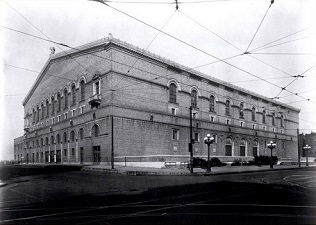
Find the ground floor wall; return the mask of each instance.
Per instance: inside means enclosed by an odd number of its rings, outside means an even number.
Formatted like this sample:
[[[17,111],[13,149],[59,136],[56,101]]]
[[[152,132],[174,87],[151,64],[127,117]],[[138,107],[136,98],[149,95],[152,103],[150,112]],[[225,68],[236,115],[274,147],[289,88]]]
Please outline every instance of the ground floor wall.
[[[113,152],[114,160],[117,165],[134,165],[136,163],[148,166],[160,165],[168,161],[183,163],[188,162],[190,155],[188,147],[190,136],[189,124],[165,123],[146,120],[118,117],[113,117],[113,127],[111,117],[106,117],[70,126],[62,125],[56,126],[41,132],[29,134],[23,141],[30,143],[23,148],[15,150],[15,160],[19,162],[35,163],[100,164],[106,164],[110,165],[113,145]],[[272,151],[272,155],[276,155],[279,158],[286,158],[297,159],[297,138],[288,136],[262,132],[256,132],[250,129],[243,129],[204,122],[193,128],[193,138],[195,142],[193,145],[193,153],[194,157],[207,158],[208,152],[208,147],[203,141],[207,134],[211,134],[214,138],[214,143],[210,145],[210,157],[217,157],[222,161],[227,162],[231,162],[237,159],[244,161],[252,160],[256,155],[270,155],[271,152],[267,145],[270,141],[275,141],[277,147]],[[41,139],[46,140],[48,137],[49,141],[41,144]]]

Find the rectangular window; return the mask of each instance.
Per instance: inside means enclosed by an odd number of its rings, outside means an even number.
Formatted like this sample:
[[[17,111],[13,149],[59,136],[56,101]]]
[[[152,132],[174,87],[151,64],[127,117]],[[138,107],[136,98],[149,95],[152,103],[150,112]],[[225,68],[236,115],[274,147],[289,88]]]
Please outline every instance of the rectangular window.
[[[285,149],[285,142],[283,142],[283,149]]]
[[[100,81],[98,81],[94,83],[93,86],[93,95],[99,95],[100,93]]]
[[[71,110],[72,117],[76,116],[75,115],[75,109]]]
[[[75,148],[72,148],[72,156],[75,156]]]
[[[177,129],[172,129],[172,140],[179,140],[179,130]]]
[[[81,115],[84,111],[84,109],[85,105],[84,105],[80,107],[80,113]]]
[[[67,149],[64,149],[64,156],[67,156]]]
[[[195,142],[199,142],[199,133],[198,132],[194,132],[194,140]]]

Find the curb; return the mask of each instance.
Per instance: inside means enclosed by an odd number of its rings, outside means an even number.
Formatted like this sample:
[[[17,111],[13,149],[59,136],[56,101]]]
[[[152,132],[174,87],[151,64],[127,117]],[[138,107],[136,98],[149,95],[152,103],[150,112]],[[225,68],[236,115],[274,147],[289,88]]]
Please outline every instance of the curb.
[[[120,174],[132,176],[144,176],[148,175],[163,176],[205,176],[226,175],[233,174],[250,173],[263,172],[272,171],[270,172],[281,170],[289,170],[304,169],[313,168],[311,167],[301,167],[281,168],[276,168],[270,169],[270,168],[259,170],[234,171],[214,172],[206,173],[208,172],[197,172],[192,174],[187,172],[170,172],[152,171],[148,171],[128,170],[124,170],[124,171],[116,169],[100,168],[93,168],[85,167],[81,169],[84,171],[102,172],[107,173]]]

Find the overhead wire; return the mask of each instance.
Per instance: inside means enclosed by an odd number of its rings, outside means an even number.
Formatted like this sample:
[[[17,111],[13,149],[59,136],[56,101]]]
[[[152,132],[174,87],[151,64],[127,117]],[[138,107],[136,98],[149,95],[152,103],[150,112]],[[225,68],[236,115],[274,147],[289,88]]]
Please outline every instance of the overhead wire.
[[[292,40],[288,41],[273,45],[260,48],[256,50],[248,51],[251,53],[258,51],[259,51],[270,48],[278,46],[285,44],[291,43],[297,41],[302,40],[310,37],[301,37],[303,38],[299,38]]]
[[[288,37],[292,36],[301,32],[309,29],[310,28],[306,28],[302,29],[296,32],[290,34],[278,39],[271,42],[265,44],[256,48],[249,50],[249,52],[256,51],[258,49],[262,48],[266,46],[270,46],[269,45],[284,39]]]
[[[270,4],[267,10],[266,11],[266,12],[259,25],[256,30],[256,31],[251,40],[245,52],[246,53],[248,52],[249,48],[251,45],[261,26],[269,10],[274,2],[274,0],[271,0]]]
[[[66,47],[68,47],[67,45]],[[213,55],[212,57],[214,57]]]
[[[164,24],[162,27],[157,33],[147,46],[146,46],[145,50],[147,50],[156,39],[161,32],[166,26],[172,18],[177,10],[178,9],[176,9]],[[139,58],[137,58],[130,68],[128,70],[126,73],[127,74],[131,71],[139,60]],[[118,81],[120,82],[117,82],[116,86],[118,86],[122,80]]]

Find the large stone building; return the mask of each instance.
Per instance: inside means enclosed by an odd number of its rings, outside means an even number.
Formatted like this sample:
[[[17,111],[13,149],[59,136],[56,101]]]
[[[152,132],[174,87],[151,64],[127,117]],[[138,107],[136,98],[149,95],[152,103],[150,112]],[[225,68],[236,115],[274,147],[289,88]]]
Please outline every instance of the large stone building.
[[[202,139],[209,133],[215,137],[215,142],[211,147],[211,157],[215,156],[225,161],[232,161],[236,158],[251,160],[253,156],[270,154],[266,144],[272,140],[278,144],[273,154],[283,158],[297,159],[297,134],[299,109],[275,101],[268,98],[206,75],[116,39],[110,36],[107,38],[96,41],[65,52],[51,55],[23,102],[25,117],[25,137],[15,139],[15,160],[31,163],[110,163],[112,158],[117,163],[126,161],[130,164],[135,163],[153,166],[162,166],[164,161],[186,162],[189,158],[188,144],[190,137],[189,121],[190,115],[188,107],[192,106],[193,128],[193,154],[198,157],[207,157],[207,148]]]

